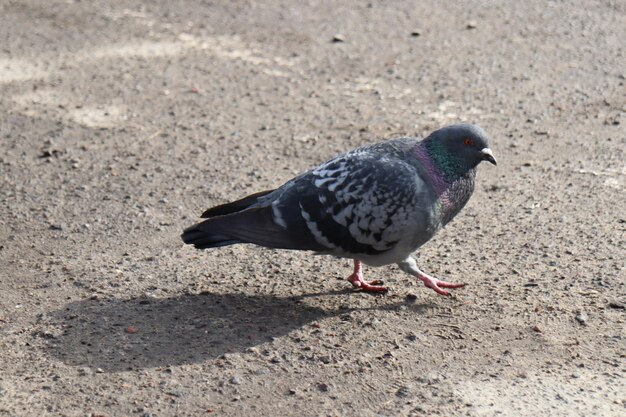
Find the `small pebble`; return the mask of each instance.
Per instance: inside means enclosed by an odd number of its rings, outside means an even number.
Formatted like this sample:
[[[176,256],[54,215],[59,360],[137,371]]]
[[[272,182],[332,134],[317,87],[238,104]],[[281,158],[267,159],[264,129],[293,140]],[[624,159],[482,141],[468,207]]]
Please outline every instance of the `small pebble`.
[[[417,295],[412,293],[408,293],[405,297],[406,301],[409,302],[415,302],[417,299],[418,298]]]
[[[243,382],[242,378],[236,375],[230,379],[230,383],[234,385],[241,385]]]
[[[139,329],[136,327],[130,326],[125,329],[126,333],[130,334],[134,334],[138,333]]]
[[[337,34],[333,36],[332,41],[334,43],[340,43],[345,42],[345,41],[344,37],[340,34]]]
[[[409,388],[406,386],[402,386],[397,390],[395,394],[397,397],[404,398],[409,396],[410,392]]]
[[[421,31],[419,30],[415,30],[411,32],[411,36],[413,37],[417,37],[421,36]]]
[[[425,376],[421,376],[417,378],[417,381],[423,384],[433,385],[438,383],[441,380],[439,376],[435,374],[430,374]]]
[[[466,26],[466,29],[470,29],[469,30],[477,28],[477,23],[474,21],[469,21]]]
[[[329,385],[328,385],[325,383],[321,383],[319,384],[318,385],[318,389],[322,392],[328,392],[330,389]]]
[[[90,368],[86,367],[82,368],[81,367],[78,371],[79,376],[87,376],[92,374],[92,370]]]
[[[582,325],[586,325],[588,318],[587,314],[583,312],[579,312],[575,317],[576,320]]]

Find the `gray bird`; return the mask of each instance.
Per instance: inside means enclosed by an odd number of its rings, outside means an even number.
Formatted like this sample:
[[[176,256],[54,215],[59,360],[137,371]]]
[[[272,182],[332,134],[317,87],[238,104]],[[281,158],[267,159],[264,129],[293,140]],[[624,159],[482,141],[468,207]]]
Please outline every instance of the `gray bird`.
[[[387,291],[380,281],[365,282],[362,271],[362,262],[373,267],[395,263],[404,271],[422,280],[426,286],[443,295],[450,295],[444,288],[459,288],[465,285],[441,281],[422,272],[411,254],[428,241],[460,212],[473,193],[477,165],[484,160],[496,165],[496,160],[489,146],[486,133],[478,126],[458,123],[435,131],[426,138],[404,137],[361,147],[340,155],[292,179],[277,189],[256,193],[239,200],[208,209],[200,216],[207,219],[186,229],[182,235],[183,241],[200,249],[213,248],[240,243],[249,243],[277,249],[308,250],[354,260],[354,271],[347,279],[354,286],[369,292]]]

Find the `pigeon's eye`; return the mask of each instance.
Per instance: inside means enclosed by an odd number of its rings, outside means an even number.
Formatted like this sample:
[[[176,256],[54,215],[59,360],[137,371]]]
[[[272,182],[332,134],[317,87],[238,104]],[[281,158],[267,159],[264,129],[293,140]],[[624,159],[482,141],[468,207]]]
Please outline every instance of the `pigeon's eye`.
[[[470,146],[474,144],[473,143],[471,139],[467,138],[464,139],[464,143],[466,146]]]

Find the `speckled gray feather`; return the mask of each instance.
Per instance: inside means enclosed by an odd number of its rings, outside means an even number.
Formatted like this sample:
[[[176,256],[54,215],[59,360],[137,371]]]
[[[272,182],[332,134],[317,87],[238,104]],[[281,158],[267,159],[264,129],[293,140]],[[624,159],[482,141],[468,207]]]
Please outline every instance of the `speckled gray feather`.
[[[306,230],[315,242],[324,246],[326,252],[341,256],[365,255],[369,257],[387,252],[400,242],[407,229],[421,228],[423,217],[420,213],[420,200],[432,198],[431,193],[415,169],[407,160],[407,154],[419,141],[414,138],[403,138],[363,147],[339,156],[292,180],[269,196],[275,220],[285,228]],[[420,231],[410,230],[413,234]]]

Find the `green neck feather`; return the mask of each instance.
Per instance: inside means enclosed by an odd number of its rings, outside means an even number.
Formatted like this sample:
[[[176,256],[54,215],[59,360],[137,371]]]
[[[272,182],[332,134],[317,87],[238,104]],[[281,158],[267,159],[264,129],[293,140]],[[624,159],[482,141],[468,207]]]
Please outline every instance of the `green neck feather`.
[[[451,181],[460,177],[467,171],[459,159],[451,154],[443,145],[440,141],[432,140],[426,143],[426,150],[432,161],[434,166],[438,168],[444,180]]]

